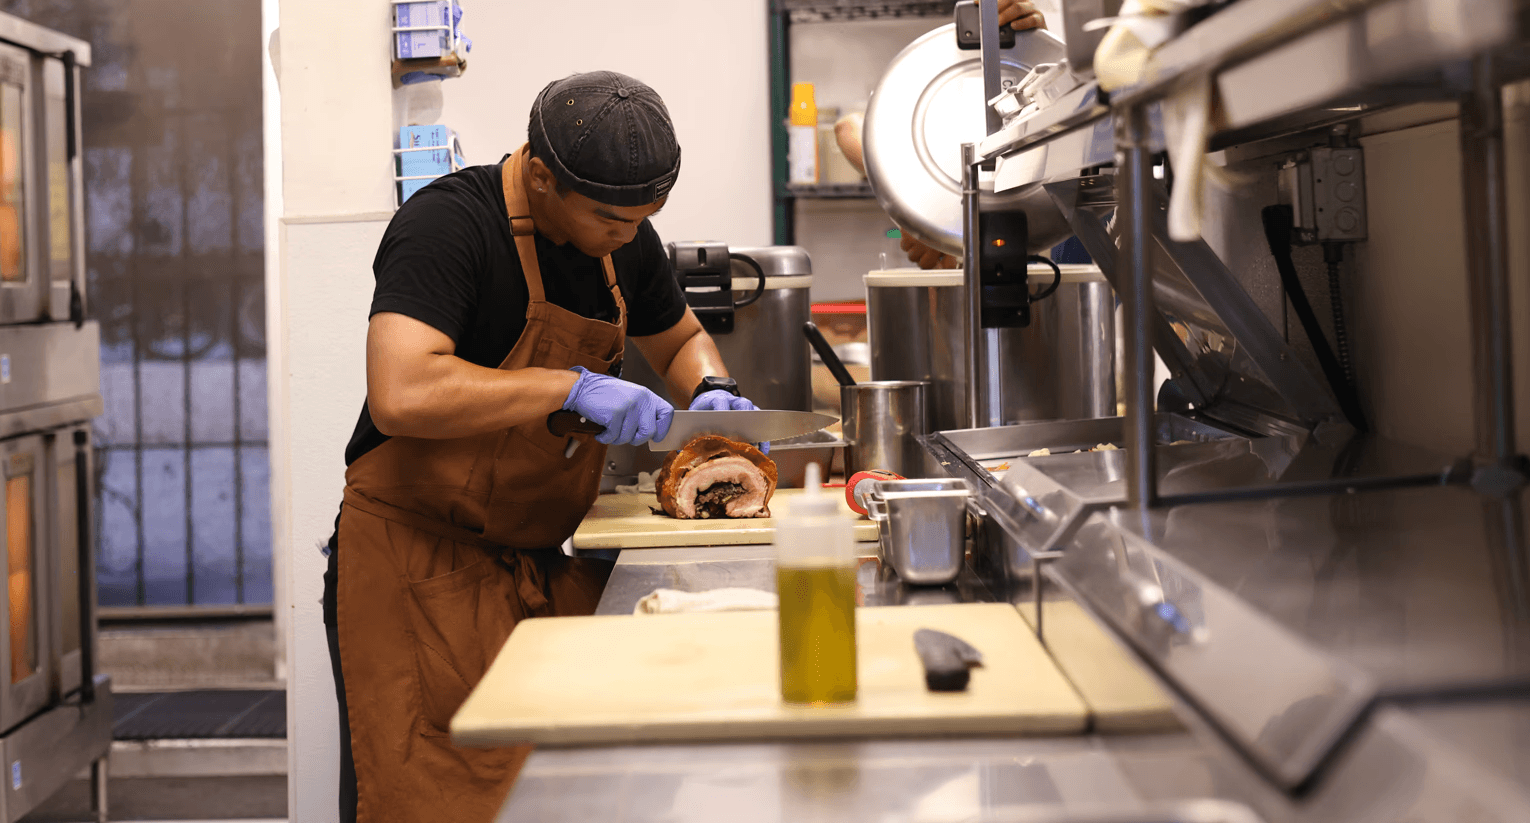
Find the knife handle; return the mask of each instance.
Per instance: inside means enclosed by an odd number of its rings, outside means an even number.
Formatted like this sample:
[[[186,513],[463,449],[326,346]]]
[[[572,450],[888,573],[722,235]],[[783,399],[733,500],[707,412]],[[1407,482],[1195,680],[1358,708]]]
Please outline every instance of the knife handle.
[[[596,435],[605,431],[605,427],[588,419],[573,411],[561,410],[548,414],[546,426],[554,436],[566,436],[576,433],[580,433]]]

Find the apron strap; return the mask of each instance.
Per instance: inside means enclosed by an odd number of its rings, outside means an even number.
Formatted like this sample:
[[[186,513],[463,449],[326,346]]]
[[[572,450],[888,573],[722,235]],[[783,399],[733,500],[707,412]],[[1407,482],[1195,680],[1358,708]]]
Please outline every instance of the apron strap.
[[[529,144],[525,144],[508,158],[502,165],[502,184],[507,214],[530,297],[530,303],[546,302],[535,245],[535,225],[530,212],[528,200],[522,178],[524,161],[529,154]]]
[[[522,169],[529,155],[529,142],[512,154],[502,165],[502,184],[507,214],[532,303],[546,302],[535,244],[535,225],[530,213],[529,204],[522,177]],[[616,304],[619,325],[625,320],[626,309],[617,283],[612,258],[607,254],[601,260],[607,286],[611,291]]]
[[[347,485],[343,493],[344,504],[362,512],[450,541],[474,546],[483,550],[514,576],[517,591],[528,616],[542,615],[549,606],[545,592],[546,580],[542,565],[535,560],[536,550],[514,550],[487,540],[480,533],[392,505],[366,496]]]

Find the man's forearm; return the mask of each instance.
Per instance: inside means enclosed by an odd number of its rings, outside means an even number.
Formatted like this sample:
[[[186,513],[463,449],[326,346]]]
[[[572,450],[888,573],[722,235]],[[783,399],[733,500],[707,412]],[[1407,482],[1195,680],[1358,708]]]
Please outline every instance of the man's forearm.
[[[705,376],[728,376],[728,371],[711,336],[704,331],[699,330],[680,347],[664,377],[675,406],[682,409],[689,405],[691,394]]]
[[[431,439],[450,439],[495,431],[544,418],[561,407],[578,376],[573,371],[532,368],[516,370],[492,369],[478,366],[452,355],[434,355],[403,385],[393,385],[385,398],[369,387],[369,406],[375,424],[383,434]]]

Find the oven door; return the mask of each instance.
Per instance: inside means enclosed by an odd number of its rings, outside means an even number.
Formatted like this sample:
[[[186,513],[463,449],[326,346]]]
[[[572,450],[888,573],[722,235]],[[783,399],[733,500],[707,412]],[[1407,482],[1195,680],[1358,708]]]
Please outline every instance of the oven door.
[[[6,630],[0,637],[0,661],[6,661],[4,685],[0,690],[0,726],[8,730],[49,703],[55,655],[50,615],[55,613],[53,600],[57,587],[45,584],[52,577],[47,561],[50,521],[46,513],[48,475],[43,435],[29,435],[0,442],[0,474],[3,478],[3,492],[0,496],[0,520],[5,526],[5,598]]]
[[[0,323],[25,323],[47,318],[48,310],[49,275],[44,264],[52,254],[46,236],[47,218],[38,204],[47,202],[44,179],[38,174],[46,153],[39,153],[37,124],[42,100],[34,98],[32,52],[0,44]],[[69,174],[66,166],[58,182],[67,205]],[[66,255],[63,265],[70,266],[70,257]],[[60,88],[64,76],[58,75]]]

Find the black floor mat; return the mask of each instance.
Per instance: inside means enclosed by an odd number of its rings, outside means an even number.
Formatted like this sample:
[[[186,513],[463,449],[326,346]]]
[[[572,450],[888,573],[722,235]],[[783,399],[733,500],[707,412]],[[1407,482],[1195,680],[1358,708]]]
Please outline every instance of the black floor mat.
[[[284,738],[286,734],[286,693],[282,690],[198,690],[190,691],[115,694],[114,739],[125,740],[251,738]]]

